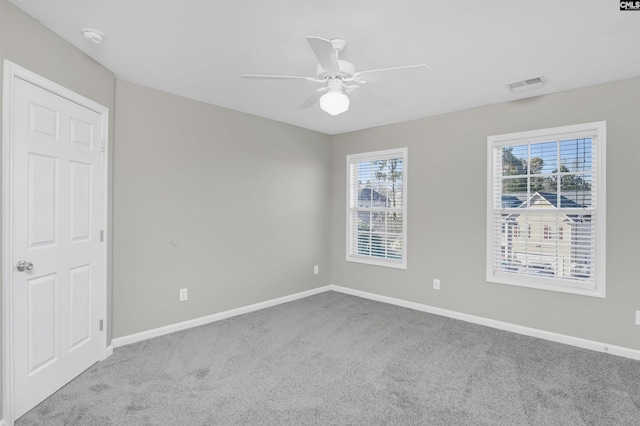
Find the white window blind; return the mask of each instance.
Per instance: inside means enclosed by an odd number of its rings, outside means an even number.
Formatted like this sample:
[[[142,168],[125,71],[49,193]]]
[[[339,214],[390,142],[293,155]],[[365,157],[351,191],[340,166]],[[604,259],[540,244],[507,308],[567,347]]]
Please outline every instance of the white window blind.
[[[488,181],[487,276],[488,281],[604,297],[604,258],[605,210],[604,177],[605,122],[600,122],[566,127],[488,137],[489,177]]]
[[[407,148],[356,154],[347,156],[347,260],[357,262],[400,268],[406,268],[406,201],[407,179]]]

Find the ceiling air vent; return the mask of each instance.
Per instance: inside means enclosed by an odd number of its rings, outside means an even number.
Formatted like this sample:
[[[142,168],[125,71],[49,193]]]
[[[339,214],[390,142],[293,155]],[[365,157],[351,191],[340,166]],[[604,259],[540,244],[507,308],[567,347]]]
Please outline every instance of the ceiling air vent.
[[[544,83],[543,77],[536,77],[529,79],[523,80],[510,83],[507,85],[512,92],[517,93],[531,90],[538,89],[542,87]]]

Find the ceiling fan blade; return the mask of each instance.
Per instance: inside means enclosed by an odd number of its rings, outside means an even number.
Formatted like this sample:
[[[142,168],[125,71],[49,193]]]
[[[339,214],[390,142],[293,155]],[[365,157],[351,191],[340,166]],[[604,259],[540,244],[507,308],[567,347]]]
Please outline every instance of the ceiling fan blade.
[[[331,41],[329,40],[314,36],[308,36],[307,40],[324,71],[331,73],[337,73],[340,71],[336,54]]]
[[[323,80],[319,80],[315,78],[311,77],[299,76],[293,76],[271,75],[256,75],[244,74],[241,78],[250,79],[260,79],[283,80],[304,80],[316,82],[323,82]]]
[[[364,82],[368,78],[366,76],[374,74],[382,73],[386,72],[406,70],[413,69],[422,69],[432,71],[432,70],[428,65],[424,64],[413,65],[396,67],[386,68],[380,69],[368,70],[356,72],[352,78],[355,82],[356,81]]]
[[[298,106],[298,109],[307,109],[311,107],[317,103],[322,95],[327,91],[327,87],[319,89],[316,92],[306,99],[303,103]]]

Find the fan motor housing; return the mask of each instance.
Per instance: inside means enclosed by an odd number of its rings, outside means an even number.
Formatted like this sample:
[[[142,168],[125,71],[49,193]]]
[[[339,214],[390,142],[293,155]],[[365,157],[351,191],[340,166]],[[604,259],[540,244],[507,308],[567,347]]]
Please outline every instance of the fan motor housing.
[[[335,75],[329,72],[326,72],[319,63],[316,67],[316,74],[319,79],[336,78],[348,78],[352,77],[355,72],[355,68],[353,64],[347,61],[342,60],[338,59],[338,65],[340,72]]]

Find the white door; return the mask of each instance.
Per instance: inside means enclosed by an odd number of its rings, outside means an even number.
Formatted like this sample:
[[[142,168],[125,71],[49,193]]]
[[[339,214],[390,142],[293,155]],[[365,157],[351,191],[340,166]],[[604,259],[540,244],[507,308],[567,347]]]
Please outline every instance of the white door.
[[[10,144],[11,148],[10,229],[11,288],[13,384],[13,417],[18,418],[100,359],[102,355],[104,335],[101,322],[104,299],[105,244],[100,241],[104,222],[103,121],[101,114],[19,78],[14,78],[13,88]]]

